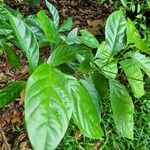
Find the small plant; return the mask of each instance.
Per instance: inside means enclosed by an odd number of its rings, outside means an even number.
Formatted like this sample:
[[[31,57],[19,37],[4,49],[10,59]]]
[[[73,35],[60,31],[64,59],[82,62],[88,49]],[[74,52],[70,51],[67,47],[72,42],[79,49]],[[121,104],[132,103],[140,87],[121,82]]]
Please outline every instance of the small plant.
[[[17,97],[22,89],[25,88],[25,119],[28,135],[33,148],[36,150],[50,150],[56,148],[64,136],[69,124],[71,117],[84,136],[94,139],[101,139],[104,134],[100,124],[101,124],[101,104],[103,99],[109,96],[115,125],[119,134],[130,139],[134,138],[133,132],[134,126],[133,116],[134,112],[134,105],[132,100],[132,96],[138,99],[144,95],[145,95],[143,74],[150,77],[150,57],[149,59],[150,50],[149,45],[142,38],[133,21],[125,18],[125,13],[121,10],[113,12],[107,19],[105,30],[105,40],[100,44],[98,40],[89,32],[86,30],[80,30],[80,36],[78,33],[78,28],[72,29],[73,23],[72,18],[68,18],[61,26],[59,23],[59,15],[56,8],[46,0],[46,4],[52,16],[52,20],[47,16],[44,10],[41,11],[36,15],[29,16],[24,19],[15,16],[7,9],[3,7],[0,9],[3,14],[2,21],[5,17],[5,21],[9,26],[8,30],[12,29],[10,35],[15,34],[14,38],[11,42],[21,49],[25,53],[28,60],[30,76],[25,86],[25,81],[18,81],[6,87],[0,91],[0,108],[8,104]],[[39,56],[42,46],[48,46],[51,48],[50,55],[46,61],[41,63],[39,60]],[[127,84],[133,90],[130,94],[124,84]],[[118,78],[122,75],[129,81],[124,82]],[[97,49],[96,54],[91,53],[93,49]],[[4,31],[4,28],[0,28]]]

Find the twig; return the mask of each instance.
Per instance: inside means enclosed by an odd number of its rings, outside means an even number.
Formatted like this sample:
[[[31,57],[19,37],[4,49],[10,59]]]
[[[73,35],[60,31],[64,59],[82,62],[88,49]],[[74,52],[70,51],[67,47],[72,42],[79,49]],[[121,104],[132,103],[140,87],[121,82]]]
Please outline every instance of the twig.
[[[7,150],[11,150],[11,149],[8,142],[3,130],[1,124],[0,125],[0,135],[1,135],[5,145],[7,149]]]

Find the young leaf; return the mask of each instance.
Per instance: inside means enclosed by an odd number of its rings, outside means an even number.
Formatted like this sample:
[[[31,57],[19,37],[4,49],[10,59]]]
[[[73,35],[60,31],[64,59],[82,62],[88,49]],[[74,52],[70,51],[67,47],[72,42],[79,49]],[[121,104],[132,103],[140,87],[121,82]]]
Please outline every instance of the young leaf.
[[[121,4],[122,3],[124,7],[127,7],[127,0],[121,0]]]
[[[100,120],[99,113],[98,113],[94,103],[92,99],[94,97],[92,96],[91,98],[91,95],[85,87],[78,82],[80,81],[74,80],[70,81],[69,82],[69,83],[71,86],[73,98],[74,103],[73,118],[76,124],[84,135],[90,138],[97,139],[101,138],[103,136],[103,132],[100,126]]]
[[[126,36],[125,38],[126,32],[125,33],[126,29],[126,20],[124,15],[122,11],[120,10],[121,11],[117,11],[111,14],[108,18],[106,24],[105,30],[105,34],[106,42],[107,42],[112,53],[113,54],[115,54],[122,50],[125,47],[126,43]]]
[[[92,48],[98,48],[100,45],[96,38],[88,31],[86,30],[80,30],[80,32],[82,36],[80,38],[81,42],[88,46]]]
[[[38,17],[39,22],[41,26],[41,27],[43,30],[47,39],[50,43],[58,43],[60,39],[59,36],[59,35],[56,28],[55,27],[53,21],[49,19],[47,15],[46,15],[44,11],[40,11],[40,13],[39,11],[37,15]]]
[[[9,104],[18,98],[20,94],[23,89],[24,87],[25,89],[25,83],[27,82],[23,81],[17,81],[13,83],[12,83],[1,90],[0,91],[0,107],[3,107]]]
[[[48,63],[49,63],[53,66],[57,66],[61,64],[65,63],[74,59],[75,59],[76,55],[77,52],[75,47],[73,46],[71,46],[64,44],[59,46],[53,51],[53,52],[50,57],[49,56]]]
[[[139,65],[139,66],[150,78],[150,58],[145,56],[145,55],[138,53],[134,53],[132,57],[135,61],[136,59],[136,61]]]
[[[131,87],[135,97],[138,98],[139,98],[145,94],[144,90],[144,86],[143,75],[140,69],[138,64],[135,60],[129,59],[127,60],[121,61],[121,65],[128,79],[129,83]]]
[[[37,67],[39,58],[39,46],[36,39],[34,34],[33,34],[29,28],[23,21],[18,18],[15,17],[10,14],[9,13],[9,18],[12,26],[18,39],[20,45],[23,51],[25,52],[29,62],[31,69],[33,70]]]
[[[63,73],[47,64],[41,64],[30,77],[27,83],[25,99],[25,119],[28,133],[33,149],[38,150],[52,150],[56,148],[59,143],[62,139],[65,133],[69,123],[72,113],[72,103],[68,86],[68,82]],[[38,138],[42,136],[42,138]]]
[[[59,31],[60,32],[65,32],[71,30],[71,29],[73,26],[73,21],[71,17],[68,18],[68,19],[64,21],[64,23],[60,26]]]
[[[109,81],[110,89],[110,95],[111,105],[113,113],[113,118],[117,129],[122,135],[122,136],[126,137],[130,139],[133,139],[133,120],[134,106],[131,98],[125,87],[117,81],[115,80],[111,80]]]
[[[21,66],[19,58],[11,47],[5,45],[5,50],[7,57],[7,58],[9,62],[14,68],[19,69],[21,68]]]
[[[59,14],[57,9],[50,3],[46,0],[45,0],[46,4],[46,5],[48,8],[53,18],[54,25],[57,29],[58,28],[59,22]]]
[[[115,78],[117,74],[118,70],[117,67],[117,63],[115,62],[113,57],[111,57],[111,52],[108,47],[106,42],[102,42],[98,49],[98,50],[95,57],[96,57],[96,61],[95,62],[97,65],[106,76],[111,78]]]

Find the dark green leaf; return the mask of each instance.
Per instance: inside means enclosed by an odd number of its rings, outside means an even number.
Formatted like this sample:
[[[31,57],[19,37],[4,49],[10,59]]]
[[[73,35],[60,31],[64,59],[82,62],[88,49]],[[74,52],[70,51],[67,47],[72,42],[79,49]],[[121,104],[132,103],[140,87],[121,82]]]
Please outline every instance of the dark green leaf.
[[[3,107],[9,104],[18,98],[20,94],[23,89],[24,87],[25,89],[25,83],[27,82],[23,81],[17,81],[13,83],[0,90],[0,107]]]
[[[69,92],[68,82],[63,73],[47,64],[41,64],[35,71],[31,76],[28,81],[27,83],[25,99],[25,119],[28,133],[30,141],[34,150],[52,150],[56,148],[59,143],[62,139],[67,129],[72,113],[72,103]],[[38,138],[42,136],[42,138]]]
[[[7,46],[5,46],[5,50],[7,57],[7,58],[9,62],[14,68],[19,69],[21,68],[21,66],[19,58],[11,47]]]

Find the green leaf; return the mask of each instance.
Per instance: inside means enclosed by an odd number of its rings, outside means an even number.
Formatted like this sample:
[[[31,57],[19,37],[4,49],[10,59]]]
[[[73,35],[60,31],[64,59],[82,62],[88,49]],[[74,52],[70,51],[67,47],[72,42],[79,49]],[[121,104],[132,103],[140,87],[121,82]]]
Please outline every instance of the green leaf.
[[[9,18],[12,26],[18,39],[20,45],[23,51],[25,52],[29,62],[31,69],[33,70],[37,67],[39,59],[39,46],[36,39],[34,34],[33,34],[29,28],[23,21],[18,18],[15,17],[10,14],[9,13]]]
[[[100,120],[99,113],[98,113],[92,98],[85,87],[78,82],[80,81],[73,79],[75,80],[69,81],[69,83],[70,85],[73,92],[72,91],[73,99],[74,103],[73,118],[76,124],[84,135],[90,138],[97,139],[101,138],[103,136],[103,132],[100,126]]]
[[[99,72],[95,72],[91,74],[91,75],[94,85],[98,92],[101,98],[106,98],[108,95],[109,90],[108,89],[108,81],[105,76],[99,73]]]
[[[132,43],[136,45],[134,46],[143,52],[150,54],[150,49],[148,45],[141,39],[141,36],[139,32],[136,28],[134,23],[129,19],[128,18],[127,25],[127,42],[128,44]]]
[[[88,31],[86,30],[80,30],[80,32],[82,36],[80,38],[81,42],[88,46],[92,48],[98,48],[100,45],[96,38]]]
[[[53,18],[54,25],[57,29],[58,28],[59,22],[59,14],[57,9],[50,3],[46,0],[45,0],[46,4],[46,5],[48,8]]]
[[[6,36],[12,33],[12,31],[13,31],[11,26],[5,22],[4,21],[0,21],[0,35],[5,35]]]
[[[23,81],[17,81],[13,83],[12,83],[4,88],[0,90],[0,107],[3,107],[9,104],[18,98],[20,94],[23,89],[24,87],[25,89],[25,83],[27,82]]]
[[[65,63],[72,60],[76,58],[76,54],[77,52],[75,47],[74,46],[70,46],[65,44],[58,46],[53,52],[50,57],[49,56],[48,63],[49,63],[53,66],[57,66],[61,64]]]
[[[144,90],[144,86],[143,75],[140,69],[138,64],[135,60],[129,59],[127,60],[121,61],[121,65],[128,79],[129,83],[131,87],[135,97],[138,98],[139,98],[145,94]]]
[[[150,58],[145,56],[146,55],[141,54],[136,52],[136,53],[133,54],[132,57],[135,61],[136,59],[136,61],[139,65],[139,66],[150,78]]]
[[[102,42],[98,49],[98,50],[95,57],[96,57],[96,61],[95,62],[102,72],[103,73],[108,77],[112,78],[116,78],[117,73],[118,71],[117,67],[117,63],[115,61],[113,57],[111,57],[111,52],[108,47],[106,42]]]
[[[63,73],[47,64],[41,64],[30,77],[27,83],[25,99],[25,119],[28,133],[30,141],[34,150],[52,150],[56,148],[62,139],[67,129],[72,113],[72,102],[70,96],[69,88],[68,86],[68,82]],[[42,138],[38,138],[42,136]]]
[[[122,11],[120,10],[121,11],[117,11],[111,14],[108,18],[106,24],[105,30],[105,34],[106,42],[108,43],[110,50],[113,53],[111,54],[115,54],[122,50],[126,45],[126,20],[124,15]]]
[[[22,68],[21,67],[20,61],[18,55],[16,55],[16,54],[12,48],[8,46],[5,46],[5,50],[7,57],[7,58],[9,62],[14,68],[18,69]]]
[[[59,31],[60,32],[65,32],[71,30],[71,29],[73,26],[73,20],[70,16],[68,19],[64,21],[64,23],[60,26]]]
[[[111,80],[109,81],[110,89],[110,95],[111,105],[113,113],[113,118],[117,129],[122,135],[122,136],[126,137],[130,139],[133,139],[133,120],[134,106],[131,98],[125,87],[117,81],[115,80]]]
[[[127,7],[127,0],[121,0],[121,4],[122,3],[124,7]]]
[[[38,17],[39,22],[41,26],[41,27],[43,30],[47,39],[50,43],[58,43],[60,39],[59,36],[59,35],[56,28],[55,27],[53,21],[49,19],[45,12],[44,11],[40,11],[40,13],[39,11],[37,15]]]

